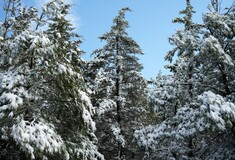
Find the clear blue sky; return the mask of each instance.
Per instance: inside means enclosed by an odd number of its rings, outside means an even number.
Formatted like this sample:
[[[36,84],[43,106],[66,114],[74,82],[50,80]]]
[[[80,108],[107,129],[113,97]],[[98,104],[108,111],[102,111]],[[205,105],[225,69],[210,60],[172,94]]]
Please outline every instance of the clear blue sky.
[[[172,25],[171,21],[174,17],[178,15],[179,10],[184,8],[185,4],[184,0],[178,0],[178,2],[175,0],[109,0],[99,0],[94,2],[94,0],[80,0],[78,7],[78,14],[80,18],[80,31],[79,29],[80,34],[84,36],[85,41],[81,47],[83,50],[87,52],[84,58],[89,61],[91,51],[92,52],[95,49],[103,46],[98,37],[104,33],[110,30],[112,23],[112,19],[117,15],[118,11],[123,7],[127,6],[131,8],[132,12],[126,14],[126,19],[129,21],[130,27],[128,30],[129,35],[139,44],[143,51],[145,55],[140,56],[140,61],[144,67],[142,74],[147,78],[155,78],[157,74],[160,70],[165,73],[169,73],[164,69],[164,65],[167,64],[164,60],[164,56],[166,52],[172,48],[168,42],[168,37],[173,34],[175,30],[180,25]]]
[[[147,78],[155,78],[160,69],[165,74],[170,73],[164,69],[164,65],[169,63],[164,61],[164,57],[167,52],[173,48],[168,42],[168,37],[175,33],[175,30],[182,27],[182,26],[176,24],[172,24],[172,19],[178,16],[179,10],[185,9],[185,0],[65,0],[66,2],[70,2],[75,5],[72,9],[70,18],[72,19],[74,24],[78,27],[76,30],[84,39],[84,40],[80,48],[87,53],[82,57],[86,60],[89,60],[92,51],[103,46],[98,37],[110,30],[113,18],[117,15],[118,11],[123,7],[129,7],[134,11],[127,14],[126,18],[129,22],[130,26],[128,30],[129,35],[140,45],[145,54],[139,57],[144,67],[142,74]],[[193,17],[194,21],[200,23],[202,20],[202,14],[208,11],[207,7],[211,0],[190,0],[196,12]],[[23,0],[23,3],[29,6],[32,4],[39,8],[46,0]],[[223,0],[223,6],[230,6],[234,0]],[[2,6],[3,0],[1,0],[0,5]]]
[[[168,37],[174,34],[175,30],[182,27],[182,26],[176,24],[172,24],[172,19],[178,16],[179,10],[185,9],[185,0],[80,0],[76,7],[79,18],[79,28],[78,32],[84,37],[84,42],[81,47],[86,53],[83,59],[90,60],[90,53],[94,50],[103,46],[98,37],[110,30],[113,19],[121,8],[127,6],[131,8],[133,12],[127,14],[126,18],[129,22],[130,26],[128,30],[129,35],[140,45],[145,54],[139,58],[144,67],[142,74],[147,78],[155,78],[161,69],[164,75],[170,73],[163,66],[169,63],[164,61],[164,57],[167,52],[173,48],[168,42]],[[202,14],[208,11],[207,7],[211,0],[192,0],[191,2],[196,12],[193,17],[195,22],[202,22]],[[224,0],[222,4],[229,6],[233,0]]]

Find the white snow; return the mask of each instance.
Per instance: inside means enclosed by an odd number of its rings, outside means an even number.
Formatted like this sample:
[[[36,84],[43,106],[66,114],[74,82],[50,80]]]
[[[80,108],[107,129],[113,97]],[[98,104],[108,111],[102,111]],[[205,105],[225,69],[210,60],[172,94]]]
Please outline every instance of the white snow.
[[[30,154],[32,159],[35,159],[35,154],[37,151],[35,150],[45,151],[52,154],[53,153],[61,153],[64,144],[62,139],[54,130],[53,126],[50,124],[39,122],[32,121],[32,122],[22,120],[16,124],[14,124],[12,128],[11,135],[18,144],[25,150]]]
[[[62,64],[58,64],[58,70],[60,74],[66,73],[66,69],[67,70],[65,66]]]
[[[163,138],[172,137],[172,138],[176,137],[180,138],[198,134],[199,133],[203,132],[208,129],[225,131],[227,127],[231,126],[231,122],[235,122],[235,107],[234,103],[229,102],[219,95],[215,94],[210,91],[208,91],[197,97],[198,98],[197,102],[198,106],[197,108],[191,108],[187,106],[181,108],[177,110],[177,114],[171,119],[164,121],[158,125],[151,125],[139,130],[135,131],[135,137],[137,138],[139,146],[149,147],[153,149],[157,146],[159,141]],[[172,122],[175,123],[176,126],[168,128],[171,126]]]
[[[125,141],[124,137],[125,136],[121,135],[121,130],[118,124],[116,123],[114,124],[112,124],[111,127],[112,132],[115,137],[115,138],[117,141],[118,142],[123,146],[121,147],[124,147],[126,142]]]

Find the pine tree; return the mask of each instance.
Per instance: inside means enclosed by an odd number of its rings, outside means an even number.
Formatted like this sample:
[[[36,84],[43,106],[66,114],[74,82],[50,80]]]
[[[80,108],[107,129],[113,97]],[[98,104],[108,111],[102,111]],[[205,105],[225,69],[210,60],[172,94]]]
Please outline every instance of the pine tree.
[[[197,81],[197,68],[199,64],[197,55],[200,49],[200,45],[201,41],[200,37],[201,35],[201,25],[193,23],[192,20],[192,16],[195,11],[193,11],[193,8],[190,2],[190,0],[186,0],[186,9],[179,12],[185,15],[183,18],[177,18],[173,20],[173,23],[180,23],[184,24],[184,29],[177,30],[177,32],[171,37],[169,39],[170,44],[175,46],[175,48],[169,52],[168,53],[165,58],[167,60],[171,62],[172,62],[173,57],[177,54],[177,58],[175,63],[169,66],[167,66],[174,74],[176,80],[178,84],[178,89],[181,94],[179,98],[181,99],[180,103],[183,104],[193,98],[193,94],[197,95],[198,90],[197,92],[196,88],[197,88],[195,81]],[[185,88],[189,88],[186,91]]]
[[[174,80],[173,87],[174,92],[167,97],[172,97],[176,96],[174,103],[179,102],[177,109],[174,116],[167,117],[164,121],[158,124],[148,126],[135,132],[136,139],[139,139],[139,145],[143,147],[149,148],[155,152],[151,152],[151,158],[166,159],[174,158],[177,159],[234,159],[234,155],[235,151],[232,146],[234,145],[234,118],[235,113],[233,89],[234,89],[233,77],[234,61],[233,48],[234,44],[233,40],[234,36],[234,13],[232,13],[230,8],[223,14],[218,13],[218,4],[211,4],[215,10],[208,13],[203,16],[204,23],[195,29],[194,27],[188,30],[178,31],[173,37],[171,42],[177,47],[167,54],[167,59],[172,60],[174,54],[178,52],[178,56],[175,64],[169,67],[175,73],[171,76]],[[166,94],[169,89],[163,85],[159,87],[156,85],[156,92],[152,92],[158,96],[157,100],[161,102],[164,98],[159,97],[159,91],[163,90]],[[178,21],[187,23],[179,18]],[[191,71],[190,66],[193,66]]]
[[[231,8],[235,8],[232,6],[224,13],[219,13],[219,6],[218,2],[213,2],[212,5],[214,9],[210,12],[204,15],[203,18],[205,25],[206,30],[204,34],[204,40],[202,44],[201,52],[201,56],[200,60],[202,65],[201,74],[205,75],[202,81],[204,86],[208,88],[214,92],[219,94],[223,96],[229,96],[233,97],[234,87],[234,81],[233,83],[234,76],[233,72],[234,66],[234,39],[234,12],[231,11]]]
[[[98,113],[102,114],[97,125],[98,129],[97,134],[99,135],[100,149],[107,159],[114,159],[115,156],[118,159],[129,158],[133,157],[135,153],[131,153],[130,146],[133,139],[133,131],[138,124],[137,123],[141,121],[141,116],[140,112],[145,109],[147,96],[146,91],[146,83],[140,72],[143,67],[138,61],[137,55],[143,54],[138,44],[133,39],[129,37],[126,30],[128,27],[128,23],[125,19],[125,12],[130,11],[130,8],[124,8],[119,11],[119,15],[114,18],[111,30],[100,37],[100,39],[107,42],[105,46],[100,49],[95,50],[93,54],[94,58],[88,65],[90,70],[93,71],[93,83],[92,81],[93,99],[94,104],[98,109]],[[109,128],[107,130],[107,124]]]
[[[200,88],[198,84],[200,76],[199,77],[198,71],[199,63],[198,58],[198,54],[200,50],[201,38],[201,30],[202,26],[198,24],[192,23],[192,16],[194,12],[190,0],[186,0],[186,9],[179,13],[186,15],[182,18],[177,18],[172,22],[176,23],[180,23],[184,24],[184,30],[178,30],[176,34],[172,36],[169,40],[171,44],[177,46],[173,50],[168,53],[165,60],[171,61],[176,52],[178,57],[178,58],[174,64],[169,68],[173,71],[177,90],[177,101],[175,101],[175,111],[185,105],[190,103],[193,99],[203,92],[203,89]],[[187,137],[188,149],[189,147],[188,156],[192,156],[193,145],[193,141],[194,137]],[[175,116],[176,114],[178,112],[175,112]]]
[[[87,93],[87,89],[84,83],[79,66],[81,61],[80,58],[81,52],[78,47],[80,42],[72,31],[71,25],[66,18],[70,5],[65,4],[59,0],[52,0],[46,4],[39,19],[36,14],[30,15],[38,12],[33,8],[26,9],[26,8],[21,9],[19,1],[6,1],[7,6],[13,7],[5,12],[14,12],[5,19],[11,25],[3,26],[1,34],[1,47],[0,100],[1,149],[1,159],[99,159],[103,159],[103,156],[98,152],[94,142],[97,140],[94,134],[95,128],[95,124],[91,117],[93,113],[93,108]],[[32,30],[33,24],[34,20],[36,24],[36,30]],[[40,26],[42,21],[47,27]],[[20,24],[27,24],[24,28]]]

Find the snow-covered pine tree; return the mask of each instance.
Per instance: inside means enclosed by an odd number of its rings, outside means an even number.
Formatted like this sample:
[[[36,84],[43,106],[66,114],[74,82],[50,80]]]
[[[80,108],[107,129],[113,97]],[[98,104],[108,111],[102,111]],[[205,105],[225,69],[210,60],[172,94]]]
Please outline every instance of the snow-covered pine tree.
[[[97,108],[99,114],[101,114],[97,120],[97,133],[99,138],[100,150],[107,159],[115,159],[113,158],[122,159],[126,158],[129,159],[135,159],[135,152],[133,144],[133,131],[141,122],[142,115],[141,114],[146,108],[147,103],[146,84],[145,79],[141,76],[140,72],[143,67],[138,61],[138,56],[143,54],[139,46],[128,34],[126,30],[128,27],[128,23],[125,19],[125,13],[131,10],[128,8],[124,8],[119,11],[119,15],[115,17],[110,31],[101,36],[100,39],[106,42],[105,46],[100,49],[95,50],[93,54],[95,58],[88,63],[88,68],[92,71],[93,79],[92,83],[93,99],[94,104]]]
[[[184,25],[184,29],[177,30],[175,34],[171,37],[169,39],[170,44],[175,46],[173,50],[172,50],[166,55],[165,59],[172,62],[173,58],[177,57],[176,61],[171,65],[165,66],[170,69],[173,75],[169,76],[163,76],[159,75],[153,85],[154,86],[150,96],[155,103],[155,107],[156,115],[159,120],[165,121],[173,117],[177,114],[177,110],[182,107],[186,104],[191,102],[191,101],[197,93],[197,88],[194,83],[197,77],[195,73],[196,71],[196,64],[197,66],[196,56],[198,52],[200,44],[200,25],[196,24],[192,22],[192,15],[194,12],[190,0],[186,0],[186,9],[180,11],[180,14],[185,15],[181,18],[177,18],[173,20],[173,23],[180,23]],[[169,157],[164,158],[174,157],[174,151],[178,146],[174,144],[175,147],[171,147],[172,144],[171,141],[166,140],[160,147],[159,145],[159,151],[163,153],[166,151]],[[149,153],[150,158],[158,155],[160,159],[160,155],[154,151]],[[192,146],[192,138],[188,138],[188,146]],[[169,150],[161,149],[168,146]],[[161,125],[162,122],[158,121]]]
[[[228,8],[225,13],[219,13],[218,10],[218,1],[213,1],[212,5],[215,9],[203,16],[204,23],[202,29],[194,31],[188,35],[186,30],[186,34],[177,34],[181,36],[174,36],[174,43],[178,47],[173,53],[178,50],[184,52],[178,52],[184,55],[190,47],[196,54],[193,55],[195,61],[187,61],[187,56],[181,56],[176,60],[176,65],[171,67],[176,78],[176,84],[181,77],[184,81],[187,74],[178,74],[181,73],[188,73],[187,62],[193,62],[194,66],[193,71],[193,80],[188,84],[193,84],[193,96],[182,100],[179,96],[180,106],[176,112],[175,116],[167,118],[166,120],[159,124],[148,126],[134,133],[139,141],[139,145],[155,150],[151,158],[158,158],[168,159],[172,158],[177,159],[234,159],[234,131],[235,113],[234,96],[233,92],[234,88],[234,76],[233,72],[234,68],[234,11],[233,13],[234,5]],[[201,35],[194,39],[191,35],[196,33]],[[172,58],[172,51],[166,56]],[[181,88],[182,82],[177,85]],[[178,89],[179,93],[185,93]],[[179,63],[182,59],[184,63]]]
[[[1,61],[0,68],[0,114],[1,136],[0,155],[1,159],[101,159],[104,157],[98,152],[94,142],[96,138],[94,134],[95,128],[95,124],[92,119],[93,109],[89,98],[86,93],[86,87],[79,69],[81,52],[77,46],[81,43],[74,36],[70,22],[66,18],[69,11],[70,5],[65,4],[60,0],[52,0],[44,6],[40,17],[36,16],[37,10],[34,8],[21,8],[18,0],[9,1],[5,0],[6,20],[2,22],[0,33],[1,45],[0,56]],[[46,27],[42,26],[42,21]],[[36,25],[36,30],[32,29]],[[23,28],[20,24],[24,24]]]
[[[168,66],[165,67],[168,67],[174,74],[175,80],[177,81],[179,94],[180,104],[185,104],[187,100],[188,101],[193,98],[193,94],[197,95],[196,84],[198,83],[195,83],[197,77],[196,72],[197,74],[197,68],[198,64],[197,57],[198,51],[199,53],[201,39],[200,38],[201,29],[201,25],[193,23],[192,20],[192,16],[195,11],[193,11],[193,8],[190,2],[190,0],[186,0],[186,9],[179,12],[185,16],[182,18],[177,18],[173,20],[173,23],[177,23],[184,24],[184,29],[180,29],[176,31],[176,32],[173,36],[169,38],[169,43],[174,46],[176,46],[170,51],[169,51],[165,58],[167,60],[171,62],[174,56],[177,57],[176,61],[172,64]]]
[[[234,61],[235,57],[234,50],[235,43],[234,40],[235,32],[234,23],[235,25],[234,11],[235,5],[232,6],[225,10],[224,13],[220,13],[219,7],[221,8],[218,1],[213,1],[211,11],[203,16],[203,20],[205,25],[205,29],[202,46],[200,51],[201,53],[200,59],[201,65],[201,69],[200,71],[203,76],[202,80],[202,85],[207,88],[211,90],[215,93],[219,94],[225,97],[234,97],[235,84],[234,83],[235,76],[233,71],[234,69]]]
[[[198,79],[197,68],[198,64],[197,60],[197,55],[199,51],[200,47],[200,32],[201,26],[197,24],[193,23],[192,18],[194,12],[190,0],[186,0],[186,9],[181,11],[180,10],[180,14],[184,14],[184,18],[177,18],[172,21],[175,23],[180,23],[184,24],[184,30],[178,30],[169,40],[170,44],[177,46],[165,56],[166,60],[171,61],[176,52],[178,57],[178,58],[174,64],[173,63],[174,79],[176,80],[178,93],[177,101],[175,101],[175,110],[192,101],[193,98],[199,94],[197,89],[198,89],[197,83]],[[191,151],[193,146],[192,141],[193,143],[193,137],[188,137],[188,146]],[[189,150],[188,155],[189,157],[193,154]]]

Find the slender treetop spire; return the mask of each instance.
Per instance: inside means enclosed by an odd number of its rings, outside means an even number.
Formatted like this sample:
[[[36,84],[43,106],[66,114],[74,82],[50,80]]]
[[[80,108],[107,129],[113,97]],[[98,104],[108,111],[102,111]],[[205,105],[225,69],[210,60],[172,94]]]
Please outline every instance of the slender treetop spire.
[[[196,12],[194,11],[192,6],[190,2],[190,0],[186,0],[186,9],[183,10],[179,12],[179,14],[183,14],[186,15],[182,18],[178,18],[180,17],[174,19],[173,22],[174,23],[183,23],[185,26],[185,30],[189,30],[191,29],[193,25],[192,18],[192,14]]]

